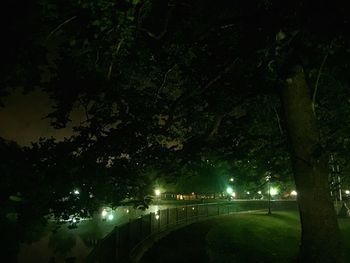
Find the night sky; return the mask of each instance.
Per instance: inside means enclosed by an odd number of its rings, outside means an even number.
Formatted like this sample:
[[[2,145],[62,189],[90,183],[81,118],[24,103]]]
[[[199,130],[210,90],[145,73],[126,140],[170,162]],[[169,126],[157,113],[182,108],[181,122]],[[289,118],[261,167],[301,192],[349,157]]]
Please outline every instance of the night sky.
[[[53,103],[47,94],[39,91],[34,91],[28,94],[23,94],[21,90],[17,90],[4,99],[5,108],[0,108],[0,137],[14,141],[21,145],[30,145],[31,141],[36,141],[41,137],[53,137],[59,140],[72,135],[72,127],[79,124],[80,122],[84,120],[84,114],[79,109],[75,109],[71,115],[72,122],[68,123],[67,128],[57,130],[50,126],[50,120],[45,117],[51,110]]]

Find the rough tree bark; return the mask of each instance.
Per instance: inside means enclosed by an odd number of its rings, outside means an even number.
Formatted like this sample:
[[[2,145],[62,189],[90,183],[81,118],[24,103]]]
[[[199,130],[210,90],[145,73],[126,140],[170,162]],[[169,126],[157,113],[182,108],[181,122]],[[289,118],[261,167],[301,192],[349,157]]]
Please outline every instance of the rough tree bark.
[[[303,68],[297,64],[286,79],[281,91],[281,99],[285,115],[286,126],[290,144],[290,148],[293,162],[294,177],[298,194],[298,202],[300,214],[302,234],[301,236],[300,257],[300,262],[342,262],[340,238],[336,214],[330,194],[328,180],[327,157],[321,146],[320,141],[316,118],[312,109],[312,102],[305,79]]]

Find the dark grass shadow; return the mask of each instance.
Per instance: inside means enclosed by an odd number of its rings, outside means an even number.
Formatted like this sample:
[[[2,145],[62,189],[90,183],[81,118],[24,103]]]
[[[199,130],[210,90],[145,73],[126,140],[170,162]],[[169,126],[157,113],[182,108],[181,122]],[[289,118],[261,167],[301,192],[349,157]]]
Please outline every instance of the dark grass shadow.
[[[213,219],[208,221],[192,224],[176,231],[170,233],[170,234],[156,242],[150,250],[145,253],[140,262],[187,262],[199,262],[203,263],[210,262],[209,259],[206,248],[206,236],[212,227],[213,223]]]

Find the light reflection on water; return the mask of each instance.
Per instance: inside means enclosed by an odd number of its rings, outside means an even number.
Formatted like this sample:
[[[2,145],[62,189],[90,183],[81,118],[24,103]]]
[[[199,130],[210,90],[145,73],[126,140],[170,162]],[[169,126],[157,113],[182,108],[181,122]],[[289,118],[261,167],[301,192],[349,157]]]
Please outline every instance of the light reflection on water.
[[[68,258],[76,258],[76,262],[82,262],[96,244],[97,240],[102,238],[112,231],[114,227],[126,223],[131,219],[140,217],[142,215],[151,213],[163,209],[170,207],[166,205],[152,205],[146,210],[135,209],[131,206],[127,206],[119,207],[110,212],[113,216],[113,220],[103,220],[103,219],[100,213],[96,213],[92,219],[88,220],[84,220],[79,223],[78,228],[72,229],[67,229],[67,224],[63,225],[54,233],[51,231],[56,227],[53,223],[49,225],[45,235],[38,241],[31,244],[21,244],[18,256],[18,263],[29,263],[34,262],[38,263],[43,262],[47,263],[54,259],[56,260],[50,262],[64,262]]]

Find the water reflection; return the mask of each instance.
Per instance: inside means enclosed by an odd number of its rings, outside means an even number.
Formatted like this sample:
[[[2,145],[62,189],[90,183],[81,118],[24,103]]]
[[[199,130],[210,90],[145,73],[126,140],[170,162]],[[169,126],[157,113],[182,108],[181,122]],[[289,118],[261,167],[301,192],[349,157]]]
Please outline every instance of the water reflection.
[[[170,207],[165,205],[153,205],[144,211],[139,209],[135,209],[130,206],[119,207],[116,209],[108,212],[114,216],[111,220],[107,220],[107,218],[102,218],[101,213],[96,213],[91,220],[84,220],[80,222],[77,228],[72,229],[68,229],[69,224],[63,224],[59,229],[55,223],[49,224],[45,232],[46,234],[41,237],[40,240],[31,244],[21,244],[18,256],[18,262],[23,263],[29,263],[34,262],[38,263],[43,262],[82,262],[96,244],[101,239],[114,229],[114,227],[126,223],[131,219],[141,217],[139,216]]]

